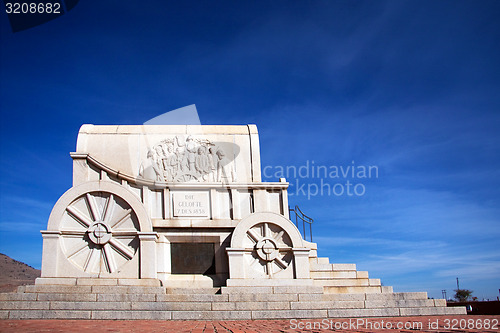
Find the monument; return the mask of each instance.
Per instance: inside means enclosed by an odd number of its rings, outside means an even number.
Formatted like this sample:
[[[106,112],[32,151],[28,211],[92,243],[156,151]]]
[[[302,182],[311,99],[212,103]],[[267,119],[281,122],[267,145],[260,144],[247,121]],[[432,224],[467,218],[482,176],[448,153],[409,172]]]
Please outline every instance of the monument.
[[[426,293],[393,293],[392,287],[382,286],[380,279],[370,279],[367,272],[357,271],[354,264],[330,264],[328,258],[317,258],[317,244],[306,241],[289,217],[287,183],[285,179],[274,182],[262,182],[258,133],[255,125],[237,126],[166,125],[112,126],[83,125],[79,131],[76,151],[70,154],[73,160],[73,185],[56,203],[49,218],[47,229],[42,231],[43,241],[42,274],[33,286],[20,287],[17,293],[0,294],[0,318],[159,319],[220,319],[321,318],[455,314],[465,314],[465,308],[447,308],[445,300],[427,299]]]

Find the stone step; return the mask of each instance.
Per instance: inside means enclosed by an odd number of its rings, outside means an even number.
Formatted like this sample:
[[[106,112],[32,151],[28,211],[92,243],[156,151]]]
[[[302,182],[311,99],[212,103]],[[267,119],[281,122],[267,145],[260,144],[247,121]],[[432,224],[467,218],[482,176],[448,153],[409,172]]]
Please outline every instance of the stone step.
[[[361,294],[382,293],[382,291],[384,287],[376,286],[324,286],[324,293],[327,294]]]
[[[364,278],[368,278],[368,272],[364,271],[311,271],[310,273],[312,278],[316,280],[325,279],[338,279],[345,278],[349,279]]]
[[[120,311],[106,310],[79,311],[69,310],[20,310],[0,311],[0,319],[100,319],[165,320],[206,320],[269,319],[328,318],[384,317],[405,316],[436,315],[464,315],[466,312],[464,307],[432,307],[430,308],[397,308],[375,309],[335,309],[313,310],[308,309],[282,310],[263,310],[219,311],[156,311],[124,310]]]
[[[165,294],[167,290],[163,287],[132,286],[67,286],[59,285],[61,286],[49,285],[29,285],[18,287],[18,291],[22,293],[62,293],[67,294],[74,293],[79,294],[102,293],[111,294],[109,293],[122,294]]]
[[[332,278],[328,279],[315,279],[313,283],[317,286],[330,287],[343,287],[364,286],[373,286],[380,287],[381,285],[380,279],[356,278]]]
[[[398,292],[397,293],[393,293],[371,294],[366,294],[366,300],[423,300],[428,299],[428,297],[427,292]]]
[[[255,293],[278,294],[289,294],[312,293],[323,293],[323,289],[322,286],[280,286],[258,287],[221,287],[221,294],[231,294],[250,293],[255,294]]]
[[[169,294],[215,294],[220,293],[220,287],[218,288],[170,288],[166,287],[166,293]]]
[[[356,264],[333,264],[329,263],[329,259],[327,258],[309,258],[310,264],[310,271],[356,271]]]

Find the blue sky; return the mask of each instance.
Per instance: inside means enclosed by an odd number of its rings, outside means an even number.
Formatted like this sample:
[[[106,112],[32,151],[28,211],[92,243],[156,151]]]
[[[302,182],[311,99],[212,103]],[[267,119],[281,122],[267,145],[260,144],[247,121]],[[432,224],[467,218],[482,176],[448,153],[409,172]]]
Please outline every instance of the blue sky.
[[[38,231],[44,229],[53,204],[71,185],[72,162],[68,153],[75,150],[77,132],[81,124],[140,124],[164,112],[196,103],[202,124],[257,124],[260,133],[262,166],[299,166],[312,161],[319,166],[375,165],[380,170],[377,178],[349,180],[365,186],[364,196],[294,195],[289,198],[315,219],[313,232],[321,256],[329,256],[333,263],[354,263],[397,291],[428,291],[431,297],[440,297],[442,288],[452,294],[457,276],[461,287],[471,289],[478,298],[496,298],[500,284],[500,134],[500,1],[316,1],[207,1],[104,2],[80,1],[74,9],[59,18],[29,30],[12,34],[5,14],[1,16],[1,59],[0,252],[40,268],[42,239]],[[317,177],[298,180],[305,186],[321,182]],[[323,179],[333,186],[347,179]]]

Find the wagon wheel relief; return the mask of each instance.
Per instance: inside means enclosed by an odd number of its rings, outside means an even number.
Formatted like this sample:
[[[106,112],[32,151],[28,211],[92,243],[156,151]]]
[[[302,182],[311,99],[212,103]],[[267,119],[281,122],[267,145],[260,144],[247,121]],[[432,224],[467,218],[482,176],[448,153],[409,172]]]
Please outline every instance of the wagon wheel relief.
[[[254,245],[250,247],[245,246],[245,251],[251,255],[250,266],[270,277],[288,267],[292,258],[292,243],[287,233],[280,226],[267,222],[263,222],[255,225],[247,230],[247,245]]]
[[[79,197],[66,207],[61,225],[61,235],[63,242],[63,249],[67,258],[74,264],[87,273],[112,273],[117,271],[127,262],[133,258],[139,245],[137,236],[138,226],[137,217],[128,203],[121,198],[111,193],[105,192],[89,192]]]

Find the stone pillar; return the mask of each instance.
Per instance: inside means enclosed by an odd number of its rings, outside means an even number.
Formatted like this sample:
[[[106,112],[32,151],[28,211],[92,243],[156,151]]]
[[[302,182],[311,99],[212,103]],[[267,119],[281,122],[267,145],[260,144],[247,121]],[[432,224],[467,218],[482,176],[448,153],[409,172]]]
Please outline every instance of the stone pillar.
[[[244,259],[244,255],[245,249],[243,248],[227,248],[226,251],[228,255],[229,269],[229,277],[232,279],[242,279],[246,278],[245,270],[246,264]]]
[[[157,237],[158,237],[156,232],[139,232],[138,235],[140,242],[140,278],[157,278],[157,272],[156,243]]]
[[[43,239],[42,265],[41,273],[42,272],[41,277],[57,277],[57,269],[59,252],[59,239],[60,231],[41,231]]]
[[[310,279],[310,269],[309,256],[310,248],[292,248],[294,256],[295,279]]]
[[[160,235],[159,239],[157,243],[157,258],[158,262],[157,267],[158,278],[165,282],[167,278],[171,275],[171,260],[170,243],[168,239],[164,235]]]

